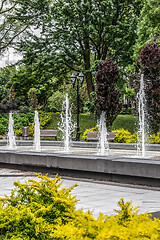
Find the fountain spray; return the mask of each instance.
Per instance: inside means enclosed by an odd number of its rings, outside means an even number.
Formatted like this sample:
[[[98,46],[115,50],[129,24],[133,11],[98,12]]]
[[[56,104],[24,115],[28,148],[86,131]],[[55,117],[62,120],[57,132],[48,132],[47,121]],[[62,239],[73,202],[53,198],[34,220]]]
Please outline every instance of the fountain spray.
[[[59,128],[59,130],[63,133],[62,138],[64,142],[64,150],[65,152],[69,152],[71,144],[71,137],[75,128],[75,126],[72,122],[72,117],[71,112],[69,107],[69,103],[68,94],[66,94],[66,97],[64,101],[62,106],[61,119],[61,124]]]
[[[98,145],[99,153],[100,155],[109,154],[109,146],[107,138],[107,133],[108,135],[107,131],[106,124],[105,112],[103,110],[100,117],[100,120],[98,124],[99,134],[99,140]]]
[[[35,111],[34,122],[34,146],[35,150],[41,150],[40,139],[40,124],[38,115],[38,111]]]
[[[137,147],[137,152],[138,156],[141,149],[141,157],[145,157],[146,156],[145,143],[146,135],[147,137],[146,130],[147,126],[146,121],[146,114],[147,116],[146,109],[146,101],[144,87],[144,76],[145,75],[141,74],[140,84],[140,88],[138,94],[137,93],[138,100],[138,104],[139,122],[138,140]]]
[[[9,114],[9,118],[8,133],[8,137],[7,135],[8,142],[7,144],[9,149],[15,149],[16,147],[16,143],[14,131],[14,122],[12,114],[12,112],[10,112]]]

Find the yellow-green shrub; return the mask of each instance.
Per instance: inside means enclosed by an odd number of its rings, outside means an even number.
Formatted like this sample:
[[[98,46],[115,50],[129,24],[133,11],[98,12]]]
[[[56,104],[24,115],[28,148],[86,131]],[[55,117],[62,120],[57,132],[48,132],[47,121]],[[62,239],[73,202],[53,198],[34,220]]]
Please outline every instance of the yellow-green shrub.
[[[135,143],[137,140],[137,135],[135,132],[133,135],[127,130],[121,129],[117,129],[119,130],[113,130],[114,133],[115,131],[115,138],[114,142],[125,143]]]
[[[31,123],[29,125],[29,136],[33,136],[34,134],[34,125],[35,124]]]
[[[15,129],[14,131],[17,137],[18,136],[22,136],[22,128],[21,128],[17,130]]]
[[[154,144],[160,144],[160,132],[156,133],[158,134],[154,134],[149,137],[149,143]]]
[[[82,140],[86,140],[87,138],[87,133],[90,132],[99,132],[98,128],[96,125],[95,127],[88,129],[85,130],[82,137]]]
[[[37,175],[41,179],[40,181],[30,180],[24,184],[17,182],[14,183],[16,187],[12,192],[10,197],[4,196],[6,197],[0,199],[0,229],[1,239],[24,240],[36,240],[40,239],[51,240],[93,240],[120,239],[118,240],[139,239],[146,239],[156,240],[160,239],[160,221],[157,219],[152,219],[150,214],[139,214],[137,209],[133,209],[131,202],[126,202],[122,199],[118,202],[119,210],[116,210],[116,214],[111,216],[105,216],[100,213],[98,219],[96,219],[92,216],[90,211],[85,213],[81,210],[76,210],[76,198],[71,195],[71,191],[75,186],[68,188],[62,188],[59,177],[56,176],[55,179],[50,179],[46,176]]]
[[[50,122],[52,118],[52,114],[48,112],[46,112],[40,111],[39,113],[39,117],[40,127],[43,128]]]

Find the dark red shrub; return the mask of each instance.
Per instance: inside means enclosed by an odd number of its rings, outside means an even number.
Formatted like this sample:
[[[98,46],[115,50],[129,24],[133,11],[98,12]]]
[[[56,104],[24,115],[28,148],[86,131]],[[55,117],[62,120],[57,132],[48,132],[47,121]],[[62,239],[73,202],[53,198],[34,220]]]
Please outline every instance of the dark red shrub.
[[[141,50],[140,55],[140,59],[138,63],[139,67],[140,67],[141,71],[144,75],[145,87],[145,91],[147,103],[147,109],[149,116],[149,126],[151,130],[152,133],[156,133],[156,132],[160,131],[160,50],[155,37],[152,43],[147,43],[145,47]]]
[[[96,96],[97,94],[96,102],[96,106],[97,114],[100,115],[102,111],[106,111],[106,121],[107,127],[110,127],[115,119],[119,113],[121,109],[121,105],[119,101],[120,97],[119,91],[118,91],[116,87],[119,76],[119,72],[117,64],[114,64],[113,60],[114,59],[110,58],[106,60],[99,63],[99,69],[96,74]]]

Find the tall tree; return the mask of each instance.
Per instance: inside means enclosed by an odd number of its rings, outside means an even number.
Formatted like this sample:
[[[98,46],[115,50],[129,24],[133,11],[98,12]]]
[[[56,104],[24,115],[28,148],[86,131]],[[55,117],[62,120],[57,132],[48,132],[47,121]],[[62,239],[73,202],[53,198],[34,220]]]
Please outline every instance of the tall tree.
[[[144,75],[145,87],[145,91],[147,103],[147,108],[149,116],[149,126],[152,132],[153,133],[157,133],[160,129],[160,50],[157,42],[155,38],[152,43],[147,43],[143,49],[141,50],[138,65],[140,67],[141,71]]]
[[[39,41],[35,43],[35,36],[32,35],[32,43],[30,42],[28,37],[26,37],[20,47],[23,52],[33,56],[34,53],[37,58],[39,52],[40,53],[44,52],[44,54],[52,55],[53,64],[57,64],[57,61],[64,66],[71,70],[79,71],[81,70],[85,70],[87,87],[89,96],[94,89],[94,85],[92,79],[92,75],[90,70],[92,61],[97,60],[104,59],[111,54],[118,62],[125,64],[131,61],[131,56],[133,52],[133,44],[135,43],[137,19],[140,12],[142,0],[133,1],[129,0],[97,0],[57,0],[50,4],[50,12],[43,17],[43,22],[40,34]]]
[[[37,62],[29,66],[21,65],[18,70],[11,74],[10,80],[7,85],[9,87],[13,87],[15,91],[15,96],[22,100],[26,105],[29,105],[29,102],[32,94],[33,88],[37,98],[37,103],[38,103],[43,107],[43,111],[46,105],[48,99],[52,94],[55,89],[57,89],[58,84],[56,80],[49,71],[48,71],[43,68],[42,67]]]

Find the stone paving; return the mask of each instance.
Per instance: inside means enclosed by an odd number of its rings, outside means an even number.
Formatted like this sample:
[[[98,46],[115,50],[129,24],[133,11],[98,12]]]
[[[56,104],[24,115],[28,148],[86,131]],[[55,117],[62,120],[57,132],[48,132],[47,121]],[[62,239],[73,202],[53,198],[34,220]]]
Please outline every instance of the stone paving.
[[[109,215],[114,214],[114,209],[118,209],[117,204],[121,197],[126,201],[132,201],[134,207],[139,206],[141,213],[147,212],[151,213],[160,211],[160,188],[133,185],[116,183],[104,181],[100,181],[84,179],[78,179],[66,177],[62,177],[63,182],[62,187],[70,187],[76,183],[79,185],[72,190],[72,195],[76,195],[79,200],[77,204],[77,209],[82,208],[85,213],[88,209],[93,211],[93,216],[98,218],[99,212]],[[22,184],[29,179],[34,178],[36,179],[35,175],[31,172],[20,171],[18,170],[4,169],[0,168],[0,197],[4,197],[4,194],[10,195],[11,191],[14,187],[14,182],[19,180]],[[54,176],[48,175],[52,178]]]
[[[26,152],[24,151],[31,152],[39,152],[56,153],[64,153],[64,148],[59,146],[41,146],[41,150],[35,150],[33,146],[32,145],[30,146],[15,146],[17,147],[13,150],[16,152]],[[127,156],[133,158],[139,158],[141,155],[141,151],[138,155],[136,148],[135,150],[117,149],[110,149],[109,152],[106,151],[105,155],[116,156],[122,156],[120,157]],[[99,155],[97,148],[81,147],[71,147],[69,152],[65,152],[65,154],[74,154],[76,153],[78,155]],[[146,159],[156,159],[160,160],[160,151],[146,151]],[[0,150],[10,151],[12,149],[7,148],[7,146],[1,146],[0,144]]]

